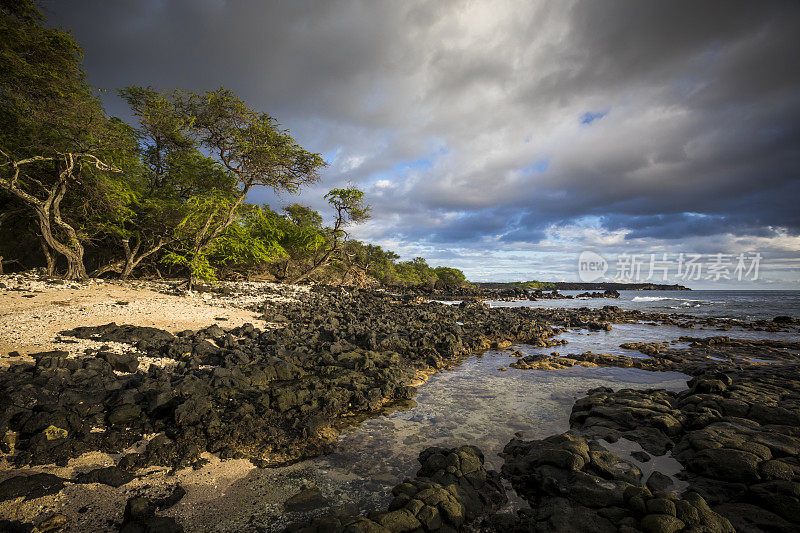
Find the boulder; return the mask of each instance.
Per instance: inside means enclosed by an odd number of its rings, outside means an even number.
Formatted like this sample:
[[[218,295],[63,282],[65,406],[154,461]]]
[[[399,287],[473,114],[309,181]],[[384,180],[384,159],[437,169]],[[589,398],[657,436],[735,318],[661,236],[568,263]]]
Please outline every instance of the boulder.
[[[284,502],[284,508],[288,511],[296,512],[301,511],[305,512],[329,506],[328,500],[324,497],[319,489],[315,487],[311,487],[302,489]]]
[[[100,357],[109,363],[113,370],[128,373],[136,372],[139,366],[139,360],[134,354],[119,354],[111,352],[99,352],[97,357]]]
[[[128,483],[134,479],[134,475],[115,466],[111,466],[103,468],[98,468],[78,475],[75,482],[83,484],[94,483],[102,484],[117,488]]]

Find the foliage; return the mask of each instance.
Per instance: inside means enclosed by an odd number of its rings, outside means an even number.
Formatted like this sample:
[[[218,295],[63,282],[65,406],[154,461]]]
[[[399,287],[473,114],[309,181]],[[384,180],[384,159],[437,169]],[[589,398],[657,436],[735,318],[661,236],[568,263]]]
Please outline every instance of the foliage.
[[[417,257],[411,260],[396,264],[397,280],[403,284],[422,285],[433,287],[437,279],[435,271],[427,263],[423,257]]]
[[[553,283],[532,280],[530,281],[520,282],[519,285],[522,289],[523,288],[530,290],[552,290],[556,288]]]
[[[130,108],[135,121],[132,126],[108,115],[86,81],[80,48],[68,31],[49,27],[31,0],[0,0],[0,151],[0,252],[4,264],[34,265],[46,262],[51,273],[66,264],[68,277],[85,278],[87,264],[94,267],[94,276],[116,271],[123,279],[140,267],[160,275],[159,266],[172,274],[188,273],[191,280],[215,281],[219,277],[268,274],[278,279],[295,282],[310,277],[322,280],[359,271],[386,284],[415,284],[457,286],[465,282],[462,272],[447,267],[430,268],[422,257],[400,263],[396,253],[350,239],[349,228],[370,218],[370,209],[362,191],[353,186],[331,189],[325,196],[332,211],[332,224],[326,226],[320,213],[297,202],[278,210],[246,204],[247,195],[258,186],[291,193],[319,180],[319,172],[326,164],[320,155],[304,149],[274,118],[251,107],[225,87],[205,92],[160,91],[148,86],[130,86],[118,91]],[[38,240],[40,247],[19,244],[30,239]]]
[[[368,244],[355,240],[349,240],[344,247],[343,252],[349,262],[359,267],[367,274],[383,284],[397,284],[397,275],[395,269],[395,261],[400,258],[396,253],[382,249],[379,245]]]
[[[364,199],[364,193],[360,190],[352,186],[342,189],[331,189],[325,196],[329,203],[337,212],[335,229],[341,230],[341,226],[351,223],[357,224],[363,222],[369,218],[371,207],[365,204]]]
[[[296,193],[304,185],[316,182],[319,178],[318,171],[326,165],[320,154],[308,152],[299,145],[286,130],[281,130],[277,121],[266,113],[258,112],[250,108],[230,90],[222,88],[216,90],[199,93],[175,91],[170,99],[188,120],[188,132],[204,149],[236,178],[238,189],[245,194],[254,186],[265,186],[277,191]]]
[[[125,180],[116,175],[121,173],[115,162],[128,162],[135,145],[128,128],[118,120],[108,118],[86,82],[80,59],[80,48],[66,31],[45,27],[43,18],[30,2],[2,2],[0,6],[0,124],[0,187],[36,221],[36,230],[46,257],[57,252],[67,263],[67,277],[79,279],[85,277],[84,246],[106,222],[109,214],[120,208],[120,201],[127,196]]]
[[[213,244],[208,253],[212,263],[218,268],[230,271],[246,271],[250,269],[256,269],[285,256],[286,252],[279,242],[284,235],[268,207],[257,207],[248,205],[242,218],[227,228],[224,234]]]
[[[311,208],[307,206],[298,203],[294,203],[283,208],[284,213],[293,224],[310,228],[321,229],[323,221],[322,216]]]
[[[211,283],[218,281],[216,270],[209,261],[208,257],[205,252],[196,253],[189,251],[181,252],[169,251],[161,258],[161,262],[167,265],[173,266],[183,267],[190,271],[192,276],[196,279]]]
[[[442,282],[446,287],[460,287],[467,281],[462,271],[454,268],[441,266],[434,269],[434,271],[437,277],[438,281]]]

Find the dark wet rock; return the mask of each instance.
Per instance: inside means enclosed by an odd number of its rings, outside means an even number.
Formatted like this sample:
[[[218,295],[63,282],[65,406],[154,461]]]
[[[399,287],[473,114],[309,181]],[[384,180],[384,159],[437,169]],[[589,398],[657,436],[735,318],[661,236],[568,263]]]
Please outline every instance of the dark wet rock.
[[[155,515],[156,508],[153,502],[146,498],[142,497],[133,497],[128,500],[124,511],[123,520],[120,530],[123,533],[150,533],[154,532],[163,533],[183,533],[184,529],[175,519],[168,517],[160,517]]]
[[[621,349],[636,350],[644,354],[652,357],[656,357],[669,347],[669,343],[630,342],[620,344]]]
[[[796,525],[780,516],[765,509],[759,506],[744,502],[719,504],[713,508],[728,518],[737,531],[762,531],[786,533],[795,532],[798,530]]]
[[[469,297],[464,299],[460,302],[459,307],[461,309],[475,308],[480,309],[488,309],[489,305],[479,298]]]
[[[175,336],[166,331],[151,327],[144,327],[128,325],[123,325],[119,326],[113,322],[102,326],[83,327],[79,327],[69,330],[60,332],[61,335],[104,341],[119,342],[137,344],[141,342],[145,343],[149,346],[160,346],[173,341]]]
[[[685,523],[673,515],[661,513],[651,513],[642,518],[640,524],[642,531],[649,533],[675,533],[680,531],[687,527]]]
[[[23,362],[0,371],[0,427],[7,436],[1,445],[14,465],[56,463],[61,465],[87,451],[121,452],[148,435],[157,434],[142,451],[121,457],[118,467],[126,471],[156,464],[177,468],[200,465],[203,451],[225,458],[246,457],[261,467],[283,464],[328,451],[344,422],[372,415],[413,396],[419,377],[451,367],[475,352],[522,343],[551,347],[559,330],[550,326],[605,329],[613,324],[649,321],[680,326],[747,327],[776,331],[792,326],[782,321],[739,322],[627,311],[611,306],[595,309],[486,308],[479,300],[460,306],[444,306],[421,296],[316,288],[299,302],[264,307],[265,318],[280,317],[278,330],[261,331],[250,325],[229,329],[213,326],[176,335],[155,329],[112,324],[63,332],[77,337],[133,344],[142,356],[173,358],[174,368],[138,368],[138,354],[126,360],[106,348],[75,358],[62,351],[36,354],[34,364]],[[704,503],[727,511],[737,505],[753,505],[752,523],[785,522],[797,527],[798,478],[800,445],[799,343],[722,338],[684,338],[690,348],[676,349],[663,344],[643,343],[628,347],[648,354],[648,358],[593,353],[515,358],[514,368],[562,369],[577,365],[681,371],[694,377],[685,392],[595,389],[574,405],[570,424],[588,438],[586,456],[574,450],[536,448],[542,462],[533,469],[544,482],[539,506],[523,517],[532,528],[603,530],[629,528],[653,528],[694,527],[696,515],[711,524],[717,515]],[[453,450],[439,450],[422,459],[423,467],[411,484],[416,492],[397,494],[388,515],[330,519],[343,529],[385,530],[384,522],[398,528],[446,529],[496,507],[488,472],[481,486],[470,472],[475,460],[459,456],[458,466],[440,461],[453,461]],[[666,498],[676,510],[642,485],[640,472],[590,439],[632,439],[653,455],[671,452],[684,466],[686,479],[702,500]],[[625,484],[649,492],[625,499]],[[571,487],[569,493],[547,492],[554,487]],[[515,294],[519,297],[563,297],[559,295]],[[434,504],[415,496],[423,492]],[[514,519],[515,527],[528,527]]]
[[[800,527],[800,430],[797,421],[800,414],[800,369],[797,364],[785,363],[780,368],[751,365],[727,371],[701,373],[688,382],[689,390],[678,394],[661,391],[597,391],[575,403],[571,419],[572,426],[585,434],[599,438],[627,438],[635,441],[651,453],[666,453],[669,449],[685,468],[684,475],[691,489],[702,495],[718,512],[729,518],[736,528],[780,531]],[[751,350],[751,344],[725,338],[716,338],[701,345]],[[735,510],[743,504],[752,508],[753,513],[742,513]],[[756,342],[755,347],[770,347],[771,343]]]
[[[108,423],[111,425],[125,425],[135,421],[142,415],[142,408],[136,404],[124,404],[112,409],[108,416]]]
[[[385,531],[396,533],[422,530],[427,531],[458,531],[482,517],[497,511],[507,500],[499,474],[484,469],[484,457],[480,450],[472,446],[464,446],[457,448],[429,448],[420,453],[419,459],[421,467],[415,478],[406,480],[391,491],[394,497],[387,511],[371,513],[366,516],[355,516],[317,519],[309,523],[295,524],[286,529],[290,532],[306,532]]]
[[[27,500],[41,497],[46,495],[58,493],[64,486],[65,480],[54,475],[43,473],[15,476],[0,482],[0,501],[3,501],[23,497]]]
[[[37,530],[34,524],[13,520],[0,519],[0,531],[8,533],[32,533]]]
[[[608,289],[602,292],[588,292],[581,293],[576,295],[575,298],[619,298],[620,296],[619,292],[613,289]]]
[[[175,359],[175,368],[137,368],[137,355],[118,355],[103,349],[92,358],[71,358],[64,352],[38,353],[35,365],[21,364],[0,372],[0,427],[14,432],[15,464],[63,463],[88,450],[118,452],[147,434],[166,432],[171,451],[148,452],[125,460],[137,468],[169,459],[171,466],[191,464],[203,450],[226,457],[245,456],[262,466],[284,464],[327,451],[344,417],[369,415],[412,396],[420,376],[451,367],[472,353],[523,343],[547,347],[561,342],[552,339],[558,332],[548,322],[580,327],[650,319],[677,320],[667,315],[652,316],[608,306],[598,309],[487,308],[481,305],[449,306],[375,292],[317,288],[302,301],[265,307],[265,319],[278,314],[287,319],[279,329],[261,332],[249,324],[226,330],[216,325],[175,335],[156,329],[112,324],[71,329],[66,335],[133,344],[142,355]],[[514,368],[565,368],[573,365],[630,367],[657,370],[686,370],[686,363],[668,351],[652,361],[601,354],[584,354],[536,359],[518,358]],[[664,450],[677,427],[675,421],[665,416],[659,429],[643,429],[639,440],[649,439],[651,450]],[[732,339],[694,346],[690,363],[699,366],[709,348],[731,350]],[[765,423],[773,423],[787,415],[777,407],[748,414]],[[758,349],[785,350],[786,345],[735,345],[746,354]],[[611,439],[631,429],[606,428]],[[108,431],[91,432],[93,427]]]
[[[521,370],[556,370],[578,366],[587,366],[585,367],[598,366],[592,363],[583,362],[567,357],[550,356],[543,354],[535,354],[520,358],[508,366]]]
[[[114,487],[119,487],[128,483],[133,480],[135,476],[131,473],[114,466],[99,468],[78,475],[75,482],[83,484],[94,483],[98,483]]]
[[[179,484],[174,486],[171,492],[166,497],[151,500],[157,509],[164,510],[176,505],[186,494],[186,490]]]
[[[102,358],[110,364],[113,370],[121,372],[131,373],[136,371],[139,365],[139,360],[135,355],[129,354],[119,354],[111,352],[99,352],[97,355]]]
[[[683,427],[684,415],[673,407],[677,395],[666,391],[638,391],[625,389],[614,393],[601,391],[578,400],[573,407],[570,419],[571,425],[581,429],[585,434],[599,438],[611,437],[615,440],[622,437],[638,442],[647,452],[657,455],[662,455],[674,445],[669,435],[678,435]]]
[[[487,309],[483,305],[463,308],[427,302],[408,302],[385,293],[320,289],[307,296],[307,301],[269,306],[268,314],[280,314],[287,319],[278,330],[260,331],[249,324],[227,330],[215,325],[196,332],[188,331],[176,335],[156,329],[113,324],[72,329],[63,335],[133,344],[143,356],[175,359],[174,368],[138,368],[138,355],[118,354],[105,350],[89,353],[95,357],[73,358],[60,351],[38,355],[35,365],[16,365],[13,370],[0,370],[0,426],[16,432],[14,464],[63,463],[85,451],[98,450],[116,453],[151,433],[163,433],[168,440],[124,460],[126,469],[165,463],[173,467],[190,465],[205,451],[224,457],[247,457],[260,466],[284,464],[328,451],[344,419],[353,415],[365,416],[412,397],[420,377],[450,367],[475,352],[519,342],[543,344],[557,333],[529,309]]]
[[[536,441],[512,440],[504,449],[505,463],[502,471],[519,495],[531,504],[531,514],[520,516],[508,531],[640,531],[665,532],[680,531],[689,526],[709,531],[732,532],[733,528],[727,520],[710,509],[703,498],[694,493],[679,498],[641,486],[641,474],[635,466],[607,451],[596,442],[587,441],[574,431]]]
[[[284,502],[285,509],[289,511],[308,511],[328,506],[329,502],[322,494],[318,488],[314,487],[304,488],[292,496]]]
[[[642,450],[638,450],[631,453],[631,457],[637,460],[642,462],[646,462],[650,461],[651,457],[647,453]]]
[[[654,492],[667,492],[673,489],[674,481],[670,477],[665,475],[658,471],[653,471],[646,481],[647,488]]]
[[[759,458],[755,455],[745,451],[734,449],[721,448],[713,449],[703,450],[693,455],[688,461],[689,468],[701,476],[735,482],[750,482],[757,481],[760,477],[758,471]]]

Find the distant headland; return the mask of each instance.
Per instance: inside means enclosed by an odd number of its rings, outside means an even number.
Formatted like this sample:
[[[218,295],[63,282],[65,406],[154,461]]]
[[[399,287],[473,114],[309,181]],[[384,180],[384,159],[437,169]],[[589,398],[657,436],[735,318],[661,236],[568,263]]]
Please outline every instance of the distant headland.
[[[475,287],[490,290],[516,288],[520,288],[532,290],[641,290],[691,290],[690,288],[676,284],[633,283],[601,282],[544,282],[535,281],[511,282],[474,282]]]

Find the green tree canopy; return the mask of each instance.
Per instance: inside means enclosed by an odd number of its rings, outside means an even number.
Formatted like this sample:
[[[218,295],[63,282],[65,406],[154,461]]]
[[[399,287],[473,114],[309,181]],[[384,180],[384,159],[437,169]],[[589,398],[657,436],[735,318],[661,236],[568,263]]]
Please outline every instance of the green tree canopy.
[[[461,270],[454,268],[441,266],[434,269],[435,274],[438,280],[443,283],[446,287],[451,288],[459,287],[465,283],[466,279],[465,275]]]
[[[236,220],[243,202],[252,188],[262,186],[281,192],[296,193],[302,186],[319,180],[319,171],[325,164],[321,156],[304,149],[268,114],[251,109],[231,91],[223,88],[201,93],[182,91],[158,92],[151,88],[129,87],[122,92],[139,118],[144,157],[150,169],[152,190],[166,189],[178,195],[188,209],[178,227],[178,239],[171,244],[172,252],[165,258],[169,263],[186,265],[190,273],[190,284],[201,275],[208,277],[209,268],[207,255],[213,244]]]
[[[107,118],[98,99],[92,95],[83,71],[80,48],[66,31],[46,27],[42,16],[27,2],[4,2],[0,4],[0,124],[0,188],[28,209],[34,219],[46,254],[58,253],[67,261],[67,277],[80,279],[86,277],[84,261],[84,245],[93,226],[86,218],[92,211],[101,213],[116,209],[120,193],[125,194],[124,188],[108,172],[120,172],[115,162],[124,161],[135,147],[129,129],[119,122]],[[70,207],[78,208],[77,214]]]

